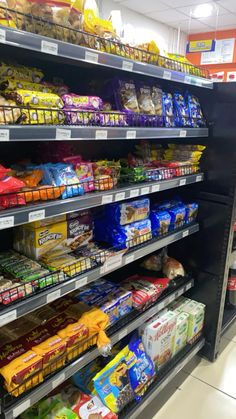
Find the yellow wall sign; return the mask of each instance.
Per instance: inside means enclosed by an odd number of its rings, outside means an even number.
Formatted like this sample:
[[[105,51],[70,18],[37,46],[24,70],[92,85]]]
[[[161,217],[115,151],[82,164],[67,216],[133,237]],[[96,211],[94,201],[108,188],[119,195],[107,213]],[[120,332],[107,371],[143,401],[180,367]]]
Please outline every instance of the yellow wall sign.
[[[207,52],[214,51],[215,49],[215,40],[199,40],[197,41],[189,41],[187,45],[187,53],[202,52]]]

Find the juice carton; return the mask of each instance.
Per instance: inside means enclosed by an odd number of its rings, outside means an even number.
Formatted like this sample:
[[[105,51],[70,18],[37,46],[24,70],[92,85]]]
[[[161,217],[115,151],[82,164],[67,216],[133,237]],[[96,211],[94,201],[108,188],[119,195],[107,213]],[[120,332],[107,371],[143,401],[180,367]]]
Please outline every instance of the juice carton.
[[[190,301],[189,303],[184,306],[184,310],[183,311],[189,314],[188,334],[188,338],[187,341],[191,343],[191,342],[201,331],[203,329],[205,312],[205,305],[194,301]]]
[[[182,349],[186,346],[187,342],[188,332],[189,314],[184,312],[179,314],[178,314],[176,326],[176,332],[174,346],[174,351],[173,355],[175,355]]]

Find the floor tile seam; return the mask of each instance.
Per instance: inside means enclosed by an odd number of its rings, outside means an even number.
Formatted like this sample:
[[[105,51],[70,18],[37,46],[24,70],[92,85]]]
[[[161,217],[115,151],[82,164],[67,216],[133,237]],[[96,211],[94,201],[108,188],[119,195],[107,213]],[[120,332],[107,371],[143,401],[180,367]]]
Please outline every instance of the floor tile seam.
[[[191,377],[198,380],[199,381],[218,391],[223,394],[231,398],[236,401],[236,397],[234,397],[227,393],[216,387],[211,384],[210,384],[204,380],[197,377],[191,374],[190,375]]]

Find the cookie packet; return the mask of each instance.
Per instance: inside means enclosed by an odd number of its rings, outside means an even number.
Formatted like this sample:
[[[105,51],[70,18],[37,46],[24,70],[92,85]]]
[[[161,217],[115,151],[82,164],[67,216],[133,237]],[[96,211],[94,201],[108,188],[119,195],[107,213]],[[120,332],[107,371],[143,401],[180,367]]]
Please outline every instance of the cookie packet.
[[[181,94],[176,92],[173,95],[174,106],[175,116],[175,120],[176,126],[181,127],[191,127],[191,125],[189,115],[189,110],[184,98],[185,97]]]
[[[203,115],[203,114],[199,100],[197,97],[191,94],[187,93],[186,95],[186,99],[188,106],[190,117],[191,123],[191,127],[195,128],[199,128],[207,126],[206,125],[206,121]]]
[[[145,85],[138,85],[137,88],[137,97],[140,113],[146,114],[149,115],[155,115],[155,108],[152,99],[151,93],[151,89],[149,86]]]
[[[127,81],[123,80],[118,80],[115,84],[114,88],[116,103],[117,109],[118,109],[125,112],[132,113],[139,113],[140,111],[137,98],[135,85],[133,81],[131,80]]]
[[[173,97],[171,93],[169,93],[163,92],[163,110],[165,125],[166,128],[171,128],[175,126],[174,115]]]
[[[123,203],[119,204],[119,203],[112,204],[105,207],[105,213],[108,219],[115,223],[119,225],[124,225],[143,220],[149,216],[150,202],[148,198],[144,198],[146,199],[141,199]]]
[[[152,226],[152,230],[153,234],[154,237],[161,236],[168,233],[170,226],[171,221],[171,217],[168,211],[158,211],[152,210],[150,213],[150,218]]]

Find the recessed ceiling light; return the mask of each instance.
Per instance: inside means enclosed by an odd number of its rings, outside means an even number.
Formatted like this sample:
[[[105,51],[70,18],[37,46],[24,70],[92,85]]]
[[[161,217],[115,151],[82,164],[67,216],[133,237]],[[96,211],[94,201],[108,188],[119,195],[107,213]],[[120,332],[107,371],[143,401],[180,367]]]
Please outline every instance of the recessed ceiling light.
[[[201,4],[196,7],[193,11],[192,16],[195,18],[202,18],[211,16],[212,12],[213,12],[213,8],[212,4],[207,3],[205,4]]]

